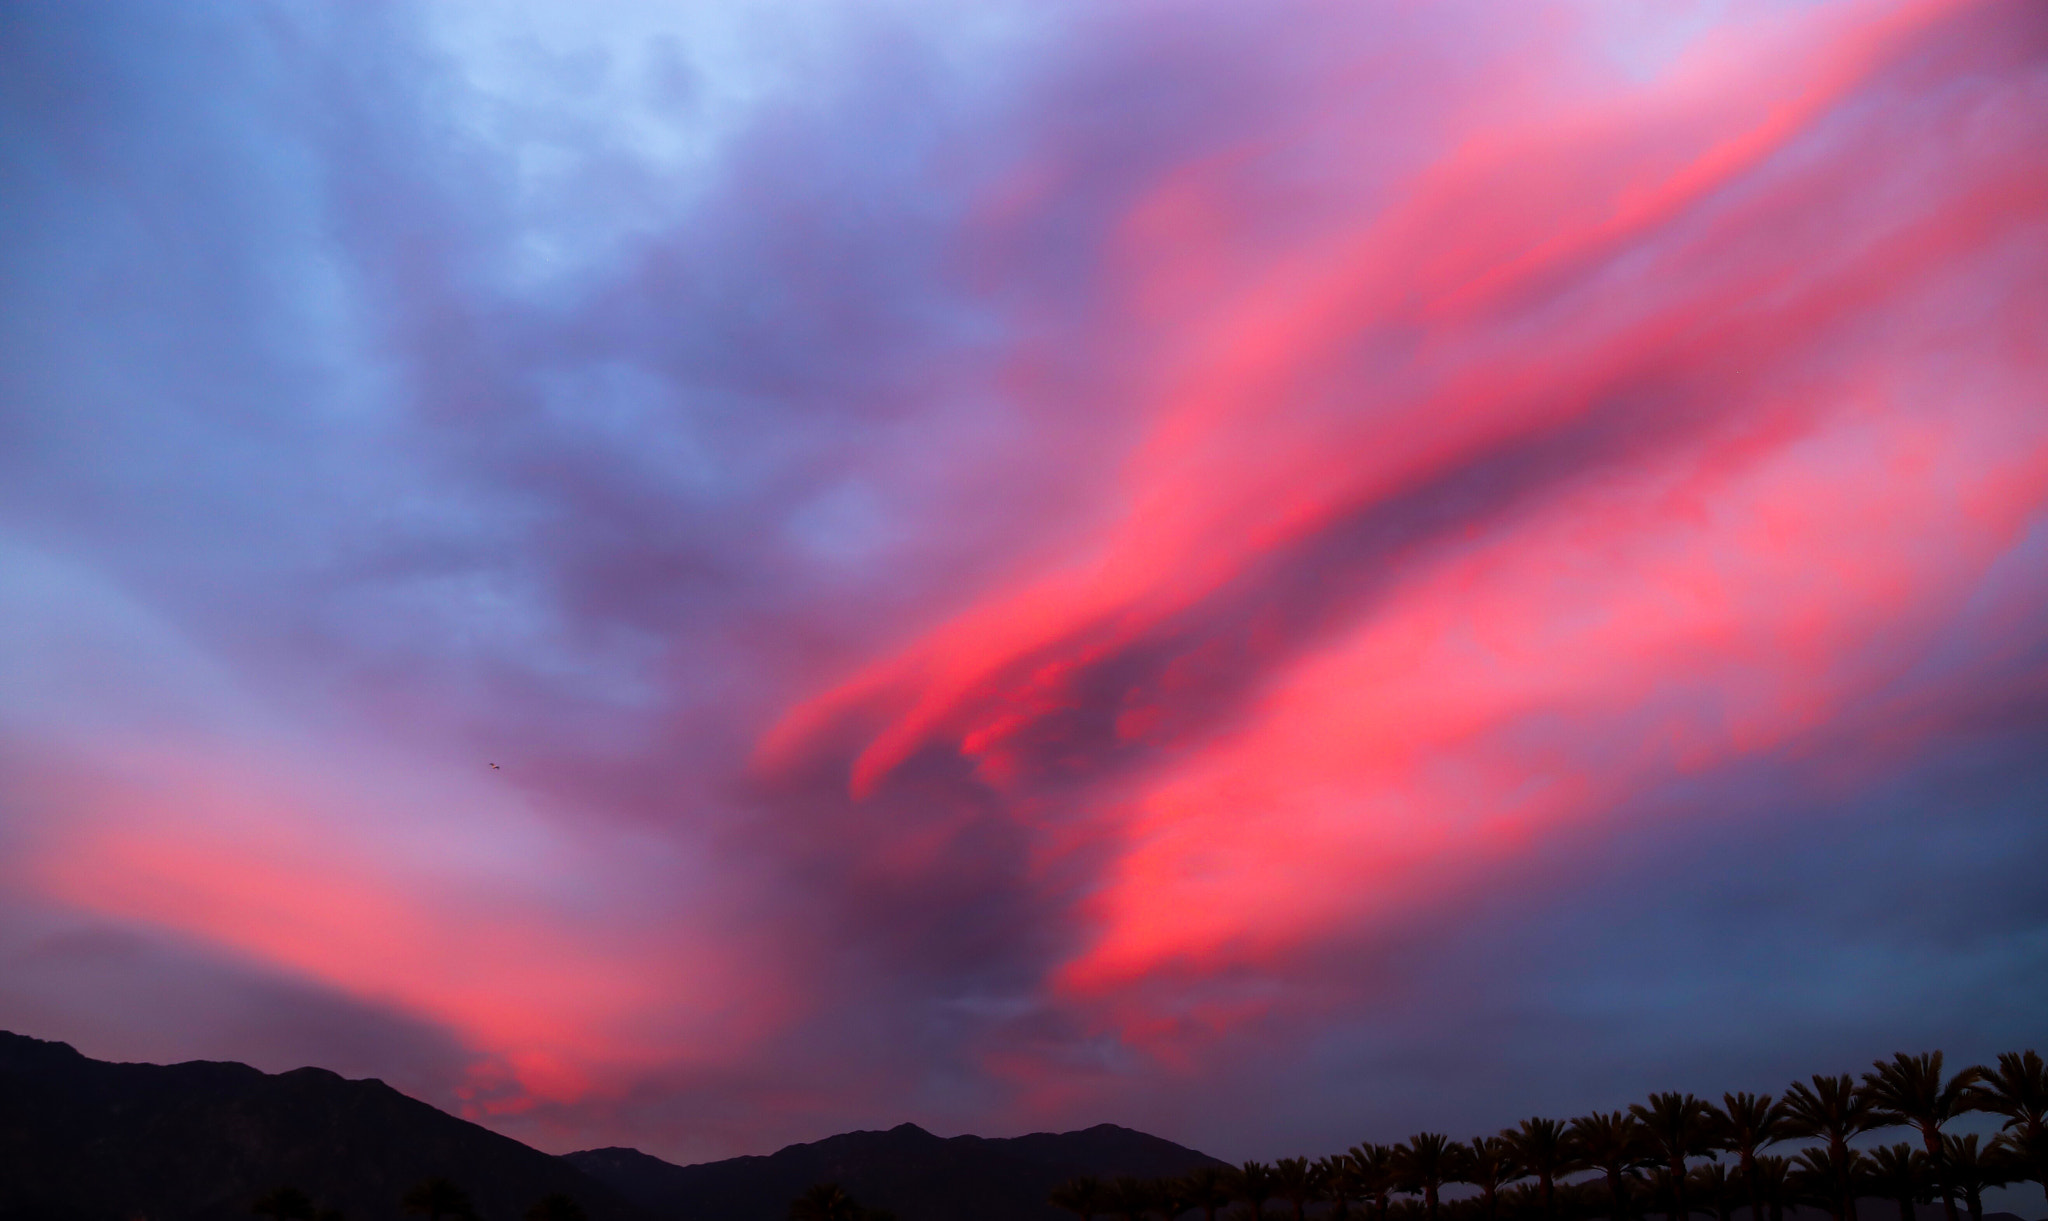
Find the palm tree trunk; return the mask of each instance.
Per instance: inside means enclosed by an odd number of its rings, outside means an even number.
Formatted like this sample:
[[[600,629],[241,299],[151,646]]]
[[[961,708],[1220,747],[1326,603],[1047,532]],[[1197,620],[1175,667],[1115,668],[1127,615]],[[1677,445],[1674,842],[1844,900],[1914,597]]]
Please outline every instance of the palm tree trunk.
[[[1543,1200],[1545,1221],[1556,1221],[1556,1215],[1554,1185],[1554,1174],[1547,1168],[1540,1174],[1540,1183]]]
[[[1439,1200],[1437,1184],[1431,1183],[1425,1186],[1426,1215],[1429,1221],[1439,1221]]]
[[[1689,1211],[1686,1205],[1684,1190],[1686,1167],[1683,1157],[1673,1157],[1671,1165],[1672,1178],[1671,1183],[1672,1196],[1669,1214],[1670,1221],[1689,1221]]]
[[[1745,1152],[1742,1159],[1742,1172],[1749,1191],[1751,1221],[1763,1221],[1763,1208],[1760,1184],[1758,1178],[1753,1154]]]
[[[1942,1160],[1942,1151],[1938,1127],[1922,1126],[1920,1130],[1931,1166],[1938,1171]],[[1942,1186],[1942,1199],[1945,1221],[1958,1221],[1958,1213],[1953,1189],[1945,1181]]]

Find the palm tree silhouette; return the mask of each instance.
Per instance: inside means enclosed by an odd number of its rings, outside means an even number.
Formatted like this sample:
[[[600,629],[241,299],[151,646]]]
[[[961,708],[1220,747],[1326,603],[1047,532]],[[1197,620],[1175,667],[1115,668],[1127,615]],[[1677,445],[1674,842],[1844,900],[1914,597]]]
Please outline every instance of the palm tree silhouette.
[[[1575,1144],[1566,1125],[1554,1119],[1532,1117],[1521,1121],[1517,1127],[1503,1130],[1500,1135],[1507,1144],[1515,1162],[1523,1172],[1538,1178],[1544,1221],[1555,1221],[1557,1213],[1555,1183],[1557,1178],[1578,1168]]]
[[[2048,1068],[2039,1054],[2033,1050],[1999,1054],[1997,1068],[1983,1067],[1974,1098],[1977,1108],[2003,1116],[2002,1134],[2013,1154],[2019,1177],[2032,1179],[2048,1190]]]
[[[2010,1146],[2001,1139],[1994,1140],[1990,1145],[1980,1148],[1978,1136],[1974,1133],[1961,1136],[1943,1134],[1942,1139],[1942,1156],[1936,1164],[1936,1173],[1945,1191],[1962,1193],[1971,1221],[1983,1221],[1982,1193],[1986,1188],[2004,1185],[2012,1181],[2014,1167],[2010,1158]]]
[[[423,1213],[432,1221],[439,1221],[445,1217],[466,1219],[475,1217],[473,1206],[467,1194],[449,1179],[435,1175],[415,1185],[401,1199],[402,1206],[407,1212]]]
[[[1929,1159],[1925,1153],[1914,1149],[1909,1143],[1900,1142],[1872,1149],[1868,1155],[1868,1184],[1878,1195],[1896,1202],[1900,1221],[1917,1221],[1915,1205],[1929,1197]]]
[[[1048,1201],[1053,1207],[1073,1213],[1082,1221],[1089,1221],[1107,1208],[1105,1188],[1099,1180],[1091,1176],[1081,1176],[1059,1184],[1050,1193]],[[1214,1221],[1213,1211],[1206,1221]]]
[[[1458,1181],[1457,1155],[1449,1138],[1441,1133],[1423,1132],[1396,1146],[1393,1159],[1397,1179],[1403,1191],[1422,1194],[1427,1221],[1440,1221],[1439,1191],[1445,1183]]]
[[[1865,1174],[1864,1158],[1859,1151],[1843,1146],[1824,1145],[1799,1151],[1792,1164],[1790,1180],[1798,1197],[1823,1206],[1836,1221],[1846,1221],[1854,1215],[1855,1199]]]
[[[1521,1176],[1510,1142],[1502,1136],[1474,1137],[1463,1146],[1461,1180],[1480,1188],[1479,1211],[1484,1221],[1496,1221],[1498,1214],[1498,1197],[1501,1186]]]
[[[1707,1103],[1690,1094],[1654,1093],[1646,1104],[1631,1104],[1630,1115],[1641,1125],[1646,1141],[1659,1153],[1670,1176],[1669,1221],[1685,1221],[1688,1213],[1684,1190],[1688,1159],[1693,1156],[1713,1153],[1717,1144],[1713,1114]]]
[[[1793,1136],[1826,1139],[1825,1161],[1808,1166],[1824,1165],[1840,1176],[1834,1187],[1839,1197],[1841,1221],[1856,1221],[1856,1202],[1851,1176],[1858,1163],[1849,1155],[1847,1141],[1879,1124],[1878,1113],[1869,1096],[1857,1087],[1848,1075],[1831,1076],[1814,1074],[1811,1089],[1805,1083],[1793,1082],[1783,1097],[1786,1133]]]
[[[1205,1221],[1216,1221],[1217,1210],[1227,1206],[1235,1197],[1233,1187],[1233,1170],[1227,1166],[1207,1165],[1198,1167],[1181,1178],[1180,1197],[1189,1207],[1202,1209]],[[1055,1206],[1066,1207],[1055,1200]]]
[[[1711,1109],[1722,1147],[1738,1156],[1738,1174],[1750,1206],[1751,1221],[1763,1221],[1763,1202],[1757,1179],[1756,1156],[1761,1149],[1782,1139],[1785,1134],[1782,1106],[1770,1096],[1740,1092],[1723,1094],[1723,1106]]]
[[[292,1186],[280,1186],[257,1199],[251,1206],[251,1213],[272,1218],[276,1221],[314,1221],[316,1213],[313,1201],[301,1190]]]
[[[1609,1189],[1612,1221],[1629,1221],[1631,1210],[1627,1177],[1644,1161],[1647,1151],[1641,1125],[1628,1113],[1617,1111],[1606,1113],[1598,1112],[1572,1119],[1569,1128],[1573,1141],[1589,1166],[1601,1170]]]
[[[1768,1207],[1770,1221],[1783,1221],[1785,1205],[1793,1200],[1790,1186],[1791,1162],[1786,1157],[1774,1155],[1759,1155],[1755,1162],[1755,1180],[1759,1193]]]
[[[1349,1153],[1327,1156],[1316,1161],[1315,1168],[1323,1184],[1324,1198],[1332,1205],[1327,1213],[1328,1221],[1348,1221],[1351,1204],[1366,1194],[1364,1177]]]
[[[1264,1215],[1265,1204],[1277,1194],[1278,1184],[1274,1168],[1266,1163],[1255,1161],[1246,1161],[1239,1169],[1234,1181],[1236,1198],[1245,1202],[1254,1221]]]
[[[820,1183],[811,1187],[790,1203],[789,1214],[790,1221],[861,1221],[862,1209],[837,1183]]]
[[[1714,1215],[1717,1221],[1730,1221],[1735,1204],[1734,1184],[1725,1166],[1716,1160],[1692,1167],[1688,1172],[1687,1187],[1689,1198],[1703,1203]]]
[[[1897,1052],[1891,1062],[1874,1061],[1873,1071],[1863,1073],[1863,1092],[1873,1107],[1873,1126],[1910,1125],[1919,1132],[1929,1158],[1940,1159],[1942,1126],[1955,1116],[1978,1108],[1980,1099],[1975,1087],[1984,1074],[1983,1068],[1968,1067],[1943,1080],[1943,1053],[1936,1051],[1915,1056]],[[1942,1192],[1946,1221],[1958,1221],[1952,1192]]]
[[[1373,1221],[1388,1221],[1391,1193],[1396,1190],[1398,1181],[1393,1150],[1390,1146],[1367,1142],[1352,1147],[1348,1152],[1348,1157],[1357,1169],[1361,1182],[1361,1195],[1373,1205]]]
[[[1151,1183],[1133,1176],[1117,1176],[1109,1183],[1105,1197],[1106,1211],[1127,1221],[1142,1221],[1146,1213],[1154,1208],[1159,1194]]]
[[[1303,1158],[1281,1158],[1275,1165],[1276,1195],[1285,1200],[1291,1205],[1295,1221],[1305,1221],[1307,1203],[1321,1198],[1323,1186],[1322,1176],[1316,1166]]]

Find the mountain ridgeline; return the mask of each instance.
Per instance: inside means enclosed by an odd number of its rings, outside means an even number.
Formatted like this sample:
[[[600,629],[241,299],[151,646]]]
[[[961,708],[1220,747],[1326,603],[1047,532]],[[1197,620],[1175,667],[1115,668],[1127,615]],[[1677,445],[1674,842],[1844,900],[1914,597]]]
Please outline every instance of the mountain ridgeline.
[[[864,1206],[893,1213],[902,1221],[1058,1221],[1072,1217],[1047,1202],[1056,1185],[1081,1176],[1171,1178],[1205,1166],[1223,1166],[1219,1160],[1157,1137],[1109,1124],[1074,1132],[993,1139],[970,1136],[942,1138],[907,1123],[885,1131],[860,1131],[786,1148],[774,1154],[679,1167],[630,1149],[606,1148],[568,1154],[565,1159],[657,1216],[724,1221],[788,1221],[791,1201],[813,1185],[835,1182]]]
[[[426,1179],[444,1176],[465,1190],[482,1221],[517,1221],[543,1197],[560,1193],[577,1201],[589,1221],[641,1221],[641,1210],[567,1162],[406,1096],[377,1080],[349,1080],[317,1067],[270,1075],[240,1063],[198,1061],[169,1065],[110,1063],[87,1058],[68,1045],[0,1032],[0,1218],[11,1221],[251,1221],[254,1201],[283,1185],[299,1188],[323,1211],[337,1211],[349,1221],[400,1217],[402,1196]]]
[[[837,1182],[866,1206],[892,1211],[902,1221],[1052,1221],[1065,1215],[1046,1202],[1054,1185],[1080,1175],[1169,1177],[1221,1162],[1167,1141],[1115,1126],[1007,1139],[941,1138],[907,1123],[884,1132],[855,1132],[758,1156],[681,1167],[630,1149],[609,1147],[556,1157],[417,1101],[375,1080],[349,1080],[317,1067],[272,1074],[238,1063],[129,1064],[91,1060],[66,1044],[0,1032],[0,1221],[250,1221],[256,1201],[286,1185],[303,1192],[320,1215],[374,1221],[407,1217],[401,1198],[428,1179],[444,1177],[466,1194],[478,1221],[520,1221],[550,1195],[572,1199],[587,1221],[786,1221],[794,1198],[820,1182]]]

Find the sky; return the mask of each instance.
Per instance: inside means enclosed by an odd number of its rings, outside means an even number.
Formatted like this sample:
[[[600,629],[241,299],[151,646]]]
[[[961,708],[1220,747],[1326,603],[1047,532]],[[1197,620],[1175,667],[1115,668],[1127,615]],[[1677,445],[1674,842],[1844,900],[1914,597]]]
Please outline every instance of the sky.
[[[375,1077],[551,1151],[619,1143],[689,1162],[902,1122],[991,1136],[1119,1122],[1240,1160],[1624,1106],[1654,1090],[1757,1090],[1937,1046],[1964,1064],[2041,1042],[2048,934],[2048,14],[2032,0],[986,0],[118,4],[92,0],[0,14],[0,1026],[117,1059],[218,1058]]]

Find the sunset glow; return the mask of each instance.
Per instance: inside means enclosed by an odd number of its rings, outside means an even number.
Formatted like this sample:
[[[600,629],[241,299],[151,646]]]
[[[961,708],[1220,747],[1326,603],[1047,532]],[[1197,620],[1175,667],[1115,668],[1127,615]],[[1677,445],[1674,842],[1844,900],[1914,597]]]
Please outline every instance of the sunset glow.
[[[1115,1120],[1240,1155],[1444,1117],[1498,1125],[1542,1097],[1561,1110],[1606,1094],[1890,1053],[1950,1024],[1990,1045],[2033,1035],[2047,916],[2038,893],[2048,695],[2048,14],[2019,0],[1174,3],[621,6],[607,25],[549,5],[330,11],[63,6],[8,18],[0,424],[0,1025],[104,1054],[318,1062],[392,1083],[552,1148],[625,1142],[685,1160],[905,1120],[992,1135]]]

